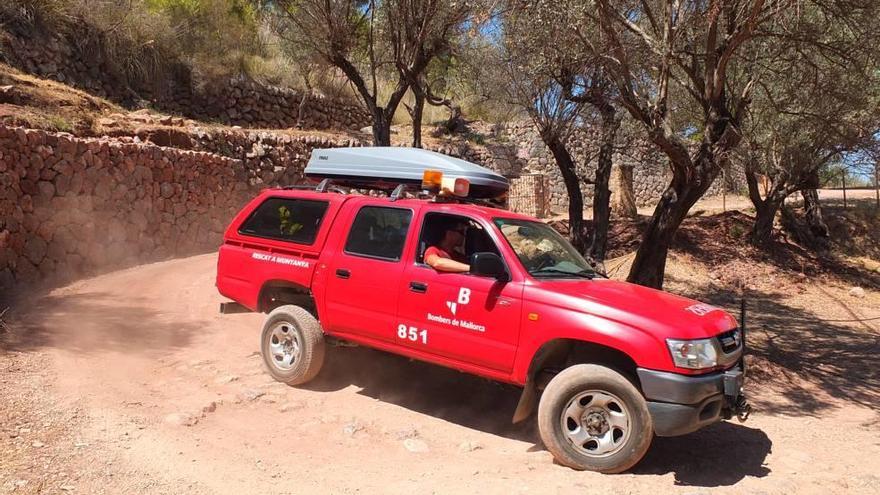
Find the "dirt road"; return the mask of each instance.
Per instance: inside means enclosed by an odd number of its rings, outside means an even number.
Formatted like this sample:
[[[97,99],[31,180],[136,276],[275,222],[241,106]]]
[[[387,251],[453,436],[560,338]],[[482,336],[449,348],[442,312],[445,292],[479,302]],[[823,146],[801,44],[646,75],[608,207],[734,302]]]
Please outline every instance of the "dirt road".
[[[614,476],[577,472],[554,464],[540,444],[532,422],[517,427],[508,423],[518,398],[517,390],[452,371],[362,348],[332,348],[320,377],[304,389],[274,383],[263,370],[257,349],[261,315],[218,315],[219,297],[213,286],[215,255],[206,255],[132,268],[76,283],[16,308],[0,353],[0,493],[544,493],[702,493],[710,489],[731,493],[880,493],[880,419],[873,389],[860,404],[831,393],[822,407],[773,409],[781,397],[758,380],[750,384],[752,397],[763,407],[746,424],[724,423],[681,438],[656,439],[646,459],[631,473]],[[808,387],[801,397],[787,397],[788,404],[816,402]]]

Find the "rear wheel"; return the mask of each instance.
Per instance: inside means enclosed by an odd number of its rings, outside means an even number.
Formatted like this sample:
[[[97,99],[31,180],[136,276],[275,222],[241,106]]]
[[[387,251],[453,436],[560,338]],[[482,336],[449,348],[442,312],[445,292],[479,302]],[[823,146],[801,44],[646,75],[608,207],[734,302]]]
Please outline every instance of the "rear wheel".
[[[618,473],[629,469],[642,459],[650,445],[653,435],[653,424],[645,401],[635,386],[622,375],[606,367],[588,364],[570,366],[554,377],[544,391],[539,404],[538,415],[539,432],[546,447],[561,464],[580,470],[589,470],[607,473]]]
[[[268,371],[276,380],[291,385],[303,384],[314,378],[322,367],[325,352],[324,335],[318,322],[308,311],[296,305],[284,305],[273,310],[266,318],[261,335],[261,354]]]

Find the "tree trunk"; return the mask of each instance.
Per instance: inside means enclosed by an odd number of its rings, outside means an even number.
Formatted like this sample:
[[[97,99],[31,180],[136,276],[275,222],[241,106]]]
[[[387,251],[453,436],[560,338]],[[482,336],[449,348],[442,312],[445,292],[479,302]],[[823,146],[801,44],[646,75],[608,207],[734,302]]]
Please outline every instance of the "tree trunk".
[[[423,92],[419,90],[414,90],[415,86],[412,86],[414,98],[415,98],[414,105],[410,113],[412,124],[412,134],[413,132],[412,146],[418,148],[422,148],[422,142],[421,138],[422,126],[423,112],[425,104],[425,96]]]
[[[586,236],[583,214],[583,198],[574,162],[564,143],[555,135],[545,137],[542,133],[542,138],[552,153],[562,176],[569,198],[569,234],[572,244],[580,253],[584,253],[587,247]]]
[[[616,215],[626,218],[636,218],[638,213],[635,198],[633,183],[633,167],[628,165],[620,164],[616,170],[616,177],[615,181],[617,185],[616,190],[615,203],[613,209]]]
[[[374,146],[390,146],[390,129],[391,119],[387,117],[383,108],[379,107],[373,113],[373,122],[372,126],[373,142]]]
[[[751,243],[758,245],[766,245],[770,243],[772,239],[772,231],[776,214],[784,201],[785,195],[777,194],[773,196],[769,196],[758,205],[756,203],[756,217],[750,235]]]
[[[604,274],[604,262],[606,254],[608,232],[610,217],[610,199],[611,193],[609,185],[613,161],[613,154],[616,135],[620,122],[613,107],[609,106],[601,109],[602,121],[601,138],[594,184],[593,207],[593,234],[588,254],[598,270]]]
[[[309,93],[308,91],[304,91],[298,108],[297,119],[295,126],[298,129],[302,129],[306,103],[307,103]]]
[[[683,201],[684,191],[678,192],[674,186],[669,186],[664,193],[659,202],[648,226],[644,233],[629,274],[626,281],[659,289],[663,287],[663,280],[667,255],[675,232],[692,204],[688,205]]]
[[[659,200],[635,256],[627,281],[641,285],[658,289],[662,288],[668,251],[675,233],[690,209],[706,191],[720,172],[720,168],[714,164],[715,157],[712,151],[703,149],[692,166],[681,164],[673,164],[673,179]]]
[[[782,190],[781,185],[775,180],[766,187],[767,192],[766,198],[762,198],[758,182],[757,174],[753,165],[747,164],[745,173],[749,196],[756,211],[756,217],[750,233],[750,241],[756,245],[767,245],[772,239],[772,230],[776,214],[787,196],[787,192]]]
[[[813,236],[826,239],[829,235],[829,230],[827,225],[824,221],[817,191],[820,184],[818,170],[815,170],[806,181],[807,188],[802,190],[801,193],[804,200],[804,206],[806,219],[809,229]]]
[[[305,70],[302,76],[303,78],[305,88],[300,102],[298,108],[296,126],[297,129],[302,129],[305,112],[306,105],[309,97],[312,92],[312,88],[310,80],[310,72]]]

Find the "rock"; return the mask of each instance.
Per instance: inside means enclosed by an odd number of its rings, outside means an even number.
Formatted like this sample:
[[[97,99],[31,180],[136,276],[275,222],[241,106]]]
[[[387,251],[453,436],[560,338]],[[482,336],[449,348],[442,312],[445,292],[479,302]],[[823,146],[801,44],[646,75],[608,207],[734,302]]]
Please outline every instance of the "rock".
[[[48,252],[48,244],[40,237],[30,237],[25,243],[23,253],[30,261],[36,265],[40,263]]]
[[[429,449],[427,444],[423,441],[419,439],[415,438],[406,438],[403,442],[405,448],[409,451],[415,453],[423,453],[428,452]]]
[[[197,417],[187,413],[173,413],[165,416],[164,421],[167,423],[178,426],[193,426],[199,422]]]
[[[264,147],[259,143],[254,143],[251,152],[247,153],[247,158],[259,158],[265,156],[267,153]]]
[[[417,429],[413,427],[406,429],[398,430],[393,434],[397,440],[403,440],[411,438],[415,438],[419,436],[419,433]]]
[[[364,429],[364,426],[360,424],[355,421],[353,421],[343,426],[343,433],[351,438],[356,433]]]
[[[171,198],[174,194],[174,186],[169,183],[165,182],[160,185],[160,193],[162,197],[166,199]]]
[[[305,408],[305,404],[302,402],[293,402],[287,403],[278,408],[280,412],[287,412],[291,411],[298,410]]]
[[[35,441],[33,442],[32,442],[31,446],[37,448],[41,448],[45,446],[45,445],[43,442],[39,441]]]
[[[460,443],[458,447],[459,452],[466,453],[474,451],[483,448],[479,443],[470,441]]]
[[[219,385],[224,384],[226,384],[239,380],[239,377],[236,375],[226,375],[224,376],[218,377],[218,378],[214,380],[214,383]]]
[[[211,401],[210,403],[202,407],[202,412],[205,413],[211,413],[216,411],[218,405],[216,401]]]
[[[254,389],[247,389],[237,394],[237,398],[244,402],[245,401],[253,401],[265,395],[265,392],[260,390]]]
[[[853,287],[848,291],[849,295],[858,298],[864,298],[866,294],[863,288],[856,286],[857,287]]]
[[[42,181],[37,182],[37,187],[39,191],[40,196],[46,199],[50,199],[54,196],[56,191],[55,187],[53,183],[45,180],[40,180]]]
[[[58,488],[63,491],[71,491],[75,490],[75,487],[73,485],[69,485],[65,484],[66,485],[62,485]]]

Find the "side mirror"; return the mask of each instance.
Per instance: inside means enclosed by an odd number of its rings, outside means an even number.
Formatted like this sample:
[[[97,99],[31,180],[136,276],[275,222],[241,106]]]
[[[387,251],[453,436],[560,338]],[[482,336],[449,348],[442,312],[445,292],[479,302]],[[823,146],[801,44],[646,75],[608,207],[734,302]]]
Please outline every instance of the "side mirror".
[[[502,259],[496,254],[488,252],[479,252],[471,255],[470,273],[482,276],[492,277],[500,281],[505,282],[510,281],[510,276]]]

